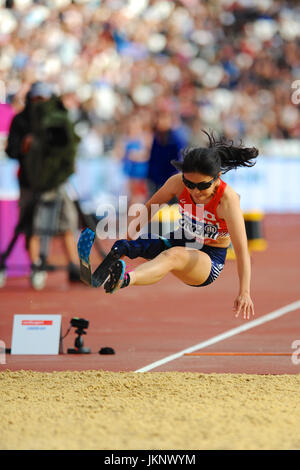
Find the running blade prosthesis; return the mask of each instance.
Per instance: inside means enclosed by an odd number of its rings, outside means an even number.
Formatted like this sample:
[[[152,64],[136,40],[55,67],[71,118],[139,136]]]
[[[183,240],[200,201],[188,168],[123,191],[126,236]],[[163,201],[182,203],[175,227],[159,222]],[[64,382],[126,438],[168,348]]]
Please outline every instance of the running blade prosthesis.
[[[103,261],[93,273],[91,268],[90,261],[90,255],[91,251],[95,238],[95,232],[88,228],[87,228],[82,231],[77,245],[78,253],[80,261],[80,278],[83,282],[92,287],[96,288],[101,286],[105,281],[109,275],[109,268],[119,257],[117,250],[109,253]]]

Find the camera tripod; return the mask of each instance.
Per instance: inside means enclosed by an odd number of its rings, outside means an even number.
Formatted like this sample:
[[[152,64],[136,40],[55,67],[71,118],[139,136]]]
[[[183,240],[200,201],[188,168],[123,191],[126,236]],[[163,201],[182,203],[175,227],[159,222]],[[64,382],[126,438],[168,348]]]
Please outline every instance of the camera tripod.
[[[22,216],[15,227],[13,236],[6,249],[3,253],[0,253],[0,288],[5,286],[6,280],[6,261],[13,249],[20,235],[25,229],[27,224],[31,224],[35,210],[38,209],[42,212],[42,217],[39,229],[39,234],[41,242],[41,250],[40,254],[41,264],[39,268],[42,271],[52,271],[66,268],[63,266],[55,266],[47,264],[48,249],[51,237],[55,236],[55,230],[54,230],[57,220],[61,202],[59,199],[42,202],[42,193],[35,193],[24,211]],[[91,214],[86,214],[82,211],[78,200],[72,200],[76,208],[80,218],[81,224],[94,230],[95,230],[97,223],[96,218]],[[105,258],[107,253],[102,248],[98,240],[95,241],[95,246],[101,258]],[[43,204],[39,207],[40,203]]]
[[[83,328],[77,328],[74,332],[78,335],[75,339],[75,345],[74,343],[75,348],[68,348],[67,353],[70,354],[90,354],[91,352],[90,348],[87,348],[83,346],[84,344],[82,336],[83,335],[87,334],[86,333]]]

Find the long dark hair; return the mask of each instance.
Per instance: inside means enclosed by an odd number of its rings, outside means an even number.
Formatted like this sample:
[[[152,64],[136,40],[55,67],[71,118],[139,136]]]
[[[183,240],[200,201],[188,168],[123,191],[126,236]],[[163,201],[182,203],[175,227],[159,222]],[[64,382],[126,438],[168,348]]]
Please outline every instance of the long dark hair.
[[[174,167],[181,172],[192,173],[198,172],[209,176],[216,177],[221,170],[223,174],[233,169],[240,167],[250,167],[254,166],[256,162],[252,161],[257,157],[259,153],[258,149],[254,147],[248,148],[243,146],[242,142],[237,146],[233,144],[233,141],[229,141],[222,136],[218,141],[213,134],[203,130],[202,132],[208,137],[209,143],[208,148],[196,147],[187,147],[182,151],[183,161],[172,160],[171,162]]]

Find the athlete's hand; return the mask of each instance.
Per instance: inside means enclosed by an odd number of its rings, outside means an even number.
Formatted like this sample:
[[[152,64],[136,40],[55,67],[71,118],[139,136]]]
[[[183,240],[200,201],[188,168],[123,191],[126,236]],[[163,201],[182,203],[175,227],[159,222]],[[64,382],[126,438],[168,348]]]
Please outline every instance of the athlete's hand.
[[[241,317],[248,320],[253,316],[255,315],[253,303],[249,294],[245,293],[246,294],[241,294],[235,299],[233,309],[236,313],[235,314],[236,319],[241,313]]]

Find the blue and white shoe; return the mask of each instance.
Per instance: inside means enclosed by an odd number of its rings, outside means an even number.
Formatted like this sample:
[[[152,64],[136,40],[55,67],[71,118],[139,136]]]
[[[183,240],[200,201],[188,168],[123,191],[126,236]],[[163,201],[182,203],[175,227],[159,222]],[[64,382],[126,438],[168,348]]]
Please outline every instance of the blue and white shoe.
[[[47,273],[40,260],[38,263],[34,264],[31,265],[31,269],[30,280],[31,286],[36,290],[41,290],[45,287],[48,274]]]
[[[109,271],[109,277],[107,281],[105,282],[104,287],[106,293],[111,293],[111,294],[122,288],[124,282],[125,270],[126,266],[124,261],[122,260],[118,260],[110,266]]]

